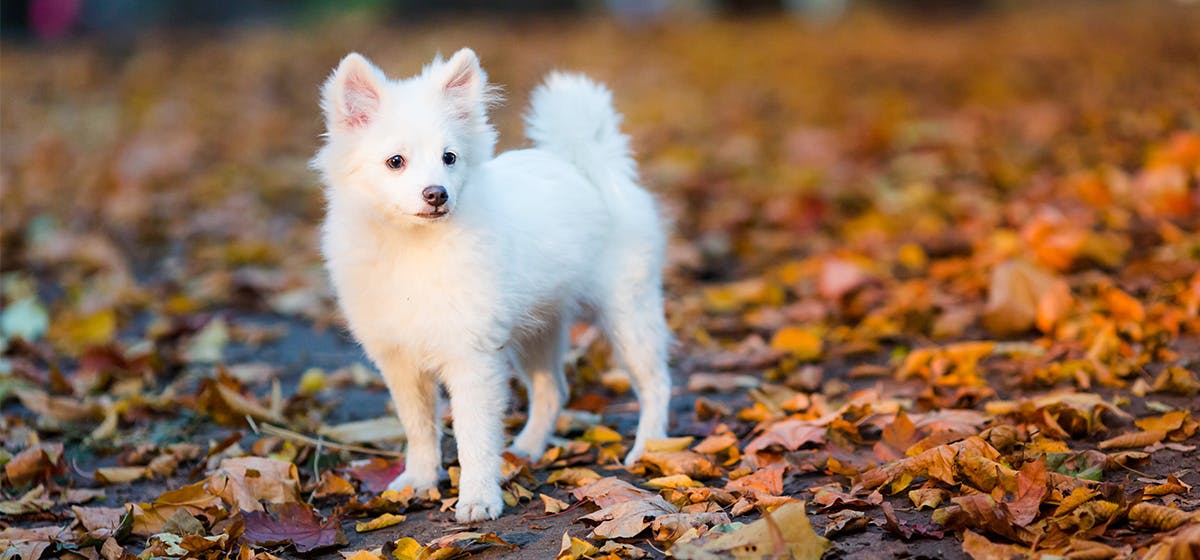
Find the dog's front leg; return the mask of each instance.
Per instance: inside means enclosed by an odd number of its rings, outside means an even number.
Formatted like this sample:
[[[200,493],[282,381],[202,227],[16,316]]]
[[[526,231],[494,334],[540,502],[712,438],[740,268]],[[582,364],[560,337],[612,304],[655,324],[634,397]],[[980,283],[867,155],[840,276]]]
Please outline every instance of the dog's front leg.
[[[443,382],[449,392],[460,467],[459,497],[456,507],[456,520],[465,523],[497,518],[504,507],[500,486],[502,452],[504,440],[503,417],[508,405],[509,395],[508,376],[504,356],[498,352],[473,354],[446,364],[442,371]]]
[[[438,391],[435,375],[423,370],[400,354],[392,351],[378,353],[376,360],[391,394],[398,415],[404,428],[407,441],[405,457],[405,471],[389,484],[389,489],[398,491],[409,485],[418,492],[437,487],[441,465],[441,427],[437,412]]]

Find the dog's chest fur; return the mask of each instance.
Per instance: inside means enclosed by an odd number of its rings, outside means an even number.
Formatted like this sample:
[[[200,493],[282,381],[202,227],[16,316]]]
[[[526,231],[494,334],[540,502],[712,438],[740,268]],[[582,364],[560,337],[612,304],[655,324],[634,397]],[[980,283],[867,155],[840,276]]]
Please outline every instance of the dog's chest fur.
[[[483,241],[460,235],[423,235],[431,232],[390,231],[388,224],[335,215],[332,211],[324,230],[323,244],[335,290],[354,334],[363,344],[392,347],[419,356],[434,356],[456,351],[465,343],[477,348],[496,348],[503,344],[511,327],[505,325],[506,314],[496,293],[495,270]]]

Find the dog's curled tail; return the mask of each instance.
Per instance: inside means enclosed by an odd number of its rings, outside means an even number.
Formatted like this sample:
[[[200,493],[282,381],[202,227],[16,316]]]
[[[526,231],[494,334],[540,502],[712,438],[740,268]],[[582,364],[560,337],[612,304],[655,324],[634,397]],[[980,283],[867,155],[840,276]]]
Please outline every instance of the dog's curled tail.
[[[636,164],[631,153],[628,137],[620,131],[621,116],[614,110],[611,91],[581,74],[553,72],[533,92],[529,111],[525,118],[527,137],[539,148],[556,154],[577,166],[592,183],[602,188],[611,188],[619,183],[636,181]]]

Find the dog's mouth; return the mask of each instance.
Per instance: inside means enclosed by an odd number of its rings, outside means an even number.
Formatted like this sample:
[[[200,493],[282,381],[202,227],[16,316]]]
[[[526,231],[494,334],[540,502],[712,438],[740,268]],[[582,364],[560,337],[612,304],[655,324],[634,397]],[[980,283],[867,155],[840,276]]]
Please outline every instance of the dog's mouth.
[[[435,221],[441,219],[449,214],[449,210],[445,209],[440,209],[432,211],[418,213],[414,216],[431,221]]]

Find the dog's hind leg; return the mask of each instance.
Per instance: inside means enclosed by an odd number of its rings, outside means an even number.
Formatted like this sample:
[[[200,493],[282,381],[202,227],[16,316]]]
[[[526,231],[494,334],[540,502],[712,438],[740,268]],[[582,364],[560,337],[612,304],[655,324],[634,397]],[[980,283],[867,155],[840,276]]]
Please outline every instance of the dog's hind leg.
[[[644,276],[618,285],[602,312],[604,328],[621,361],[629,371],[639,404],[639,422],[633,447],[626,456],[625,463],[631,466],[644,453],[647,440],[665,438],[668,422],[671,381],[667,363],[669,332],[665,321],[659,275],[652,272]]]
[[[509,449],[516,454],[523,455],[536,462],[545,451],[548,438],[553,432],[559,415],[569,395],[563,365],[563,359],[568,345],[567,326],[559,321],[539,336],[523,345],[522,354],[518,361],[518,375],[526,385],[529,403],[528,418],[524,427],[514,439]]]

